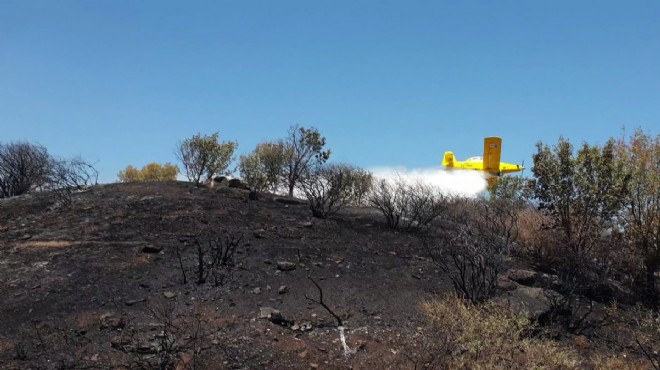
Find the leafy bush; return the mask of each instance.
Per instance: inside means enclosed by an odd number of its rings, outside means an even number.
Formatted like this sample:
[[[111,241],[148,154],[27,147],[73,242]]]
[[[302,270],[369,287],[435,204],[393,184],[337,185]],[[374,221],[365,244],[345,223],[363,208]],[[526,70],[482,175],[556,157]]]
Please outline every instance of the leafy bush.
[[[408,184],[402,178],[398,178],[392,182],[382,179],[376,182],[368,196],[368,201],[371,207],[375,208],[381,212],[385,218],[388,226],[393,229],[402,229],[412,231],[422,229],[428,225],[446,210],[446,199],[437,189],[420,181],[414,184]]]
[[[251,152],[245,155],[240,155],[238,167],[241,177],[251,189],[262,192],[267,191],[275,191],[281,183],[284,165],[286,160],[285,154],[286,152],[286,147],[283,141],[277,142],[265,142],[258,144],[256,148]]]
[[[160,164],[152,162],[144,166],[140,170],[130,165],[118,173],[118,178],[120,182],[129,182],[152,181],[171,181],[176,180],[177,174],[179,173],[179,169],[177,166],[170,163]]]
[[[209,136],[197,134],[192,137],[179,143],[176,149],[175,153],[178,159],[182,162],[187,178],[198,185],[201,183],[202,176],[205,176],[207,181],[211,180],[214,175],[226,174],[238,144],[232,141],[222,142],[218,141],[219,132]]]
[[[354,202],[364,189],[360,188],[364,186],[365,178],[371,174],[361,169],[345,164],[334,164],[320,167],[313,172],[308,178],[301,182],[301,187],[308,201],[309,206],[314,217],[322,218],[326,218],[333,214],[337,213],[342,208]]]

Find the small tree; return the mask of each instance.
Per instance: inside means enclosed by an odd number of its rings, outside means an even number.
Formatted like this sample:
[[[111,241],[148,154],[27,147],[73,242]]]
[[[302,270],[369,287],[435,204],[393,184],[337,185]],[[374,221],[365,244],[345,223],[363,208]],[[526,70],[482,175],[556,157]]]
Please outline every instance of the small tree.
[[[15,196],[24,194],[41,187],[47,183],[51,168],[51,158],[45,147],[37,144],[33,144],[26,142],[14,142],[7,144],[0,144],[0,198]]]
[[[589,255],[600,243],[605,232],[612,229],[615,217],[621,209],[625,198],[628,180],[621,162],[615,159],[614,140],[609,140],[602,148],[584,143],[578,151],[577,156],[573,157],[573,147],[568,140],[560,138],[558,144],[552,149],[541,143],[537,143],[537,153],[533,156],[534,164],[532,170],[535,177],[534,195],[539,202],[539,207],[553,217],[557,226],[563,233],[568,251],[573,255],[569,258],[581,260]]]
[[[284,156],[285,160],[282,175],[283,182],[287,188],[289,196],[293,196],[294,190],[301,180],[310,175],[315,167],[320,166],[328,160],[331,154],[330,150],[322,150],[326,143],[325,137],[321,136],[320,132],[314,128],[307,129],[296,125],[291,127],[287,137],[284,142]]]
[[[191,182],[195,182],[198,187],[201,182],[202,176],[205,176],[207,181],[212,179],[213,175],[226,174],[238,144],[232,141],[220,142],[218,140],[219,133],[217,132],[209,136],[196,135],[179,143],[176,149],[175,153],[178,159],[182,162],[187,177]]]
[[[584,143],[574,157],[572,144],[561,137],[553,150],[541,143],[537,144],[537,152],[534,156],[535,196],[541,209],[552,221],[552,226],[558,230],[561,239],[556,241],[559,251],[554,267],[558,274],[560,299],[553,300],[549,321],[562,321],[567,329],[575,332],[582,330],[593,312],[594,299],[608,299],[600,293],[608,291],[601,288],[607,281],[617,248],[616,237],[619,227],[617,220],[626,197],[628,180],[621,162],[616,158],[614,140],[609,140],[602,148]]]
[[[251,189],[258,191],[272,191],[276,190],[280,183],[285,162],[285,145],[282,140],[277,142],[265,142],[258,144],[256,148],[250,153],[246,155],[241,155],[239,159],[239,170],[242,178]]]
[[[153,162],[144,166],[139,170],[131,165],[128,166],[123,170],[118,173],[118,178],[120,182],[158,181],[171,181],[176,180],[176,177],[179,172],[179,168],[177,166],[170,163],[166,163],[163,165]]]
[[[630,177],[629,190],[629,195],[625,200],[625,208],[623,214],[625,225],[623,229],[625,239],[636,254],[640,255],[644,262],[645,278],[645,284],[649,298],[657,304],[656,273],[660,268],[660,135],[652,136],[638,129],[627,142],[622,138],[617,143],[617,153]]]
[[[351,203],[355,201],[355,197],[363,190],[359,188],[363,185],[365,171],[361,169],[345,164],[333,164],[319,167],[307,178],[301,182],[301,187],[308,201],[311,210],[314,217],[322,218],[326,218],[340,210]]]

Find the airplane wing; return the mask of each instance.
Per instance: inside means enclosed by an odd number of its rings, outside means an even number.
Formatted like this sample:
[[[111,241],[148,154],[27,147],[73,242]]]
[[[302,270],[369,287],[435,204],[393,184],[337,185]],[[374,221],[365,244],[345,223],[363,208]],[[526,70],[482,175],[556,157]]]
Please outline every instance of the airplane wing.
[[[501,147],[502,139],[498,137],[488,137],[484,139],[483,169],[483,170],[489,173],[499,175],[500,171],[500,165]]]

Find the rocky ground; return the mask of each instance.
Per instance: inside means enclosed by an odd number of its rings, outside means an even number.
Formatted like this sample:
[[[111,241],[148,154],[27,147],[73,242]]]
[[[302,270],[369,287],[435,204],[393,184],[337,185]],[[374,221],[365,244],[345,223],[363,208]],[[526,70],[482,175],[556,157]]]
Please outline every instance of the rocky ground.
[[[451,286],[414,235],[389,231],[373,209],[351,208],[328,220],[312,219],[306,205],[299,201],[263,194],[252,200],[248,191],[226,188],[199,188],[180,182],[103,185],[81,192],[71,207],[58,207],[41,194],[0,200],[0,368],[137,368],[156,363],[173,363],[176,367],[221,368],[414,368],[415,358],[424,355],[420,337],[428,335],[417,304],[451,290]],[[512,260],[512,270],[501,280],[501,298],[520,306],[521,310],[535,316],[547,308],[538,282],[552,277],[524,269],[526,265]],[[228,241],[235,241],[235,255],[224,264],[212,264],[213,246],[225,247]],[[199,248],[205,251],[205,283],[198,283]],[[322,291],[323,308],[315,282]]]

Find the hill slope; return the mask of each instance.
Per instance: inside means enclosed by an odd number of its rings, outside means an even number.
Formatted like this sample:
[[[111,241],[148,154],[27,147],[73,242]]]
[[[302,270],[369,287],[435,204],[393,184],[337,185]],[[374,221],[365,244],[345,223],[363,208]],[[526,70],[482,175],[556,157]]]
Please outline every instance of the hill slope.
[[[417,236],[389,231],[374,210],[352,208],[329,220],[311,219],[307,206],[301,202],[265,194],[251,200],[247,191],[225,188],[196,188],[181,182],[100,185],[80,194],[71,208],[58,209],[42,194],[0,200],[0,362],[7,368],[81,368],[149,367],[155,364],[204,368],[389,368],[416,367],[416,360],[430,354],[424,345],[434,334],[419,309],[421,302],[452,290],[447,279],[432,262]],[[513,306],[522,305],[529,311],[538,301],[526,302],[526,298],[540,293],[504,277],[501,294]],[[212,257],[235,241],[235,254],[223,264]],[[344,324],[345,346],[340,336],[337,318]],[[204,263],[200,281],[199,260],[201,250]],[[322,288],[324,309],[315,282]]]

